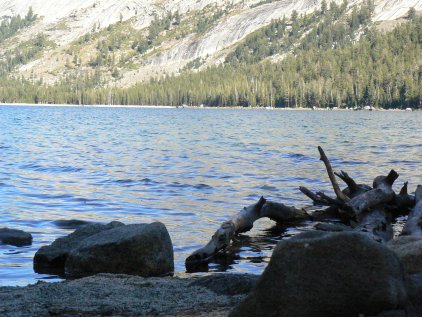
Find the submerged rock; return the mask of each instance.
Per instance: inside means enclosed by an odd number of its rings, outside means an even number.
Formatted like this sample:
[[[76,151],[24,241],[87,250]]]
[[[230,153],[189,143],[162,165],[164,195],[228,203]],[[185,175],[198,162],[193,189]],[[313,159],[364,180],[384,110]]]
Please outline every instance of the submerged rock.
[[[166,228],[162,223],[157,222],[150,224],[137,224],[121,226],[95,234],[85,239],[74,249],[70,252],[65,264],[65,270],[66,276],[75,277],[79,277],[91,275],[98,273],[120,273],[144,276],[162,276],[174,273],[173,247],[169,234]]]
[[[422,237],[406,236],[401,236],[388,242],[387,245],[391,250],[393,250],[400,259],[404,266],[406,272],[411,273],[422,273]]]
[[[76,248],[84,239],[103,231],[117,227],[124,226],[124,224],[120,222],[115,221],[108,224],[92,224],[84,226],[67,236],[57,239],[50,245],[41,247],[36,253],[34,259],[34,270],[38,273],[51,273],[58,274],[63,273],[66,260],[70,251]]]
[[[403,270],[400,262],[396,255],[386,247],[369,239],[362,234],[352,232],[328,233],[316,231],[302,234],[292,239],[279,242],[272,256],[268,266],[259,280],[256,287],[246,300],[233,310],[230,316],[293,316],[297,317],[306,316],[340,316],[375,315],[383,311],[404,308],[408,300]]]
[[[53,221],[53,224],[60,228],[67,229],[76,229],[90,224],[94,224],[95,223],[76,219],[75,219],[72,219],[68,220],[57,220]]]
[[[4,244],[7,244],[15,246],[22,246],[31,245],[32,243],[33,238],[31,234],[20,230],[5,228],[0,228],[0,242]]]

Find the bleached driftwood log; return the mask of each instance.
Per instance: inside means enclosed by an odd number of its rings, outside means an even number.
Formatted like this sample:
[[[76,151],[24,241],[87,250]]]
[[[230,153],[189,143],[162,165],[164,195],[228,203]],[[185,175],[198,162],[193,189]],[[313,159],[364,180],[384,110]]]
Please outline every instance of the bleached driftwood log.
[[[237,234],[251,230],[255,221],[261,218],[266,217],[277,222],[293,221],[298,220],[309,219],[309,215],[304,210],[278,203],[268,201],[263,197],[261,197],[258,202],[245,208],[235,215],[229,220],[223,223],[215,233],[207,244],[190,255],[185,261],[186,267],[207,261],[218,252],[226,248]]]

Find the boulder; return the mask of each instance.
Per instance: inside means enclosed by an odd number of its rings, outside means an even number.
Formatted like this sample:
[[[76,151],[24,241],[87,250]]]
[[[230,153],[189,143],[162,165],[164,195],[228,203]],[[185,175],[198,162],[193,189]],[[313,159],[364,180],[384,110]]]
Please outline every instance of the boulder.
[[[99,273],[119,273],[143,276],[162,276],[172,274],[174,270],[173,249],[172,243],[166,227],[161,223],[158,222],[150,224],[136,224],[118,227],[93,235],[83,240],[81,244],[70,252],[65,264],[65,272],[67,277],[80,277],[92,275]]]
[[[15,246],[22,246],[31,245],[32,243],[33,238],[31,234],[20,230],[5,228],[0,228],[0,242],[4,244],[7,244]]]
[[[401,236],[388,242],[387,245],[390,249],[394,251],[401,261],[404,266],[406,272],[411,273],[422,273],[422,237],[406,236]]]
[[[41,247],[36,253],[34,259],[34,270],[38,273],[52,273],[59,274],[63,273],[66,260],[70,251],[77,247],[84,239],[103,231],[112,229],[116,227],[124,226],[124,224],[120,222],[115,221],[108,224],[92,224],[84,226],[76,230],[72,233],[64,237],[56,239],[51,245]]]
[[[274,251],[269,264],[251,294],[231,312],[230,316],[293,316],[297,317],[312,316],[342,316],[375,315],[384,311],[404,308],[408,302],[405,279],[402,266],[396,255],[386,247],[368,238],[361,233],[351,232],[332,233],[313,231],[299,235],[292,239],[280,241]]]

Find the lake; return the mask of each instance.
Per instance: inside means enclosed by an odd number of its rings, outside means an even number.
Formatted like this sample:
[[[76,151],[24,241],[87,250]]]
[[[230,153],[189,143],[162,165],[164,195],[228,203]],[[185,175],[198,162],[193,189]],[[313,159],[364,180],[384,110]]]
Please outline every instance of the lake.
[[[25,230],[33,234],[34,240],[32,246],[19,248],[0,244],[0,285],[25,285],[41,279],[55,281],[58,277],[33,273],[32,260],[37,249],[74,230],[56,225],[53,221],[73,219],[104,223],[116,220],[128,223],[161,221],[167,226],[174,245],[176,274],[185,276],[184,260],[192,252],[206,243],[221,223],[245,206],[256,202],[261,195],[271,200],[297,206],[310,205],[309,201],[297,188],[302,185],[333,194],[317,150],[318,144],[323,147],[336,170],[343,169],[360,182],[371,184],[375,176],[388,173],[393,167],[400,175],[394,187],[398,190],[406,180],[412,193],[422,181],[422,112],[350,111],[309,111],[198,109],[97,108],[92,107],[18,107],[0,106],[0,226]],[[219,257],[209,265],[207,272],[234,272],[261,273],[267,264],[274,246],[280,240],[312,227],[313,223],[305,223],[298,228],[275,227],[270,220],[260,219],[252,230],[237,239],[225,257]]]

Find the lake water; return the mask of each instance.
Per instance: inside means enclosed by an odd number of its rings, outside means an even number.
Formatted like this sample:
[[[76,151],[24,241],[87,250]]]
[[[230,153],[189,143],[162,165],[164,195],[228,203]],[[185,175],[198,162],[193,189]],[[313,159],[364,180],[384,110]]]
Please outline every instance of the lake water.
[[[0,111],[0,226],[21,229],[32,233],[34,238],[32,246],[20,248],[0,244],[0,285],[25,285],[41,279],[57,280],[56,276],[40,275],[33,272],[32,259],[37,249],[73,231],[53,224],[57,220],[76,219],[104,223],[115,220],[130,223],[161,221],[166,225],[173,241],[177,274],[185,274],[184,260],[190,253],[206,243],[221,223],[245,206],[254,203],[262,195],[271,200],[299,206],[307,205],[310,201],[297,190],[300,185],[332,193],[323,164],[319,160],[317,144],[323,147],[336,170],[343,169],[360,182],[371,184],[373,178],[394,168],[401,174],[395,188],[408,181],[412,192],[422,181],[422,112],[282,111],[260,110],[202,109],[91,108],[87,107],[13,107],[1,106]],[[259,220],[252,231],[241,236],[230,249],[227,257],[220,257],[209,265],[208,272],[219,271],[261,273],[267,264],[275,243],[281,239],[311,227],[313,223],[305,223],[299,228],[275,228],[271,220]]]

